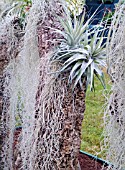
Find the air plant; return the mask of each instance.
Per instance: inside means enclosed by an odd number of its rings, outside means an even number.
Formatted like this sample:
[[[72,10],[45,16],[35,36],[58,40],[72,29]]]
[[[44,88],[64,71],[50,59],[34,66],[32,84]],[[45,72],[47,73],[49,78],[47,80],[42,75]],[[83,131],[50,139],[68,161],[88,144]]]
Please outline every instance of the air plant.
[[[69,0],[66,0],[68,7],[71,13],[74,15],[74,14],[79,15],[82,11],[83,7],[85,4],[85,0],[71,0],[73,1]]]
[[[7,16],[13,16],[18,17],[20,21],[20,25],[23,26],[27,25],[26,24],[25,22],[26,16],[27,16],[30,9],[32,5],[32,0],[19,0],[16,2],[11,3],[13,2],[11,2],[8,8],[3,11],[1,15],[1,18],[3,18]]]
[[[69,83],[73,84],[73,88],[74,88],[79,84],[82,89],[82,87],[84,82],[86,81],[86,89],[90,84],[90,89],[91,91],[95,89],[94,86],[94,78],[95,76],[99,79],[105,89],[104,73],[103,75],[102,67],[106,67],[106,56],[105,49],[106,41],[104,35],[105,29],[101,27],[101,25],[97,26],[99,27],[90,28],[90,24],[94,15],[86,22],[84,22],[84,14],[81,20],[78,20],[77,17],[71,18],[69,13],[67,13],[65,19],[59,18],[61,24],[63,28],[63,30],[56,30],[56,32],[60,33],[63,37],[60,44],[56,49],[52,57],[51,58],[51,63],[56,62],[60,63],[61,67],[60,68],[56,73],[61,74],[65,72],[68,73],[69,77]]]

